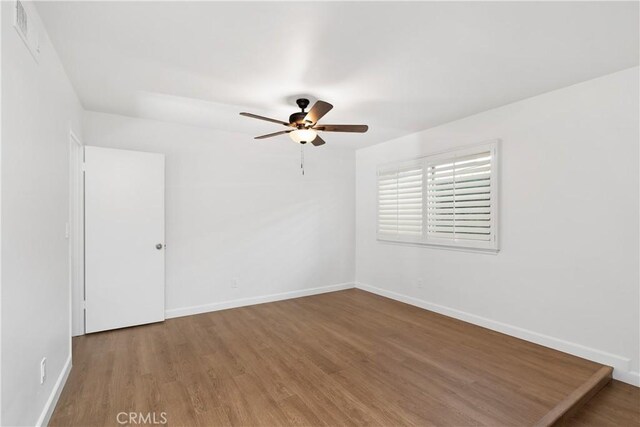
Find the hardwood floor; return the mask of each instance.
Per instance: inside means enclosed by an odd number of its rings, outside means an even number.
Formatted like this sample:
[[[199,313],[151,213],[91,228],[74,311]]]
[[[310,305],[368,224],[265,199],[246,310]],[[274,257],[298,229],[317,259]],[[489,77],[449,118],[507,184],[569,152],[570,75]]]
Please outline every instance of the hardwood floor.
[[[577,412],[573,419],[566,424],[572,427],[601,427],[640,426],[640,388],[636,387],[614,380]]]
[[[466,426],[533,425],[603,366],[595,363],[356,289],[169,320],[162,323],[83,336],[74,339],[74,366],[49,425],[80,426],[118,425],[118,413],[153,413],[159,422],[164,411],[169,425],[268,425],[413,425]]]

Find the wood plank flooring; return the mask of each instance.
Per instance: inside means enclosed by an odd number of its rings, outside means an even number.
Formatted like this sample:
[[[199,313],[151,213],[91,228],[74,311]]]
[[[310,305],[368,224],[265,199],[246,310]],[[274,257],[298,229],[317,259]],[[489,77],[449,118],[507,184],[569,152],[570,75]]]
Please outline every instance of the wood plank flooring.
[[[640,388],[614,380],[607,386],[601,390],[598,394],[582,407],[566,425],[572,427],[635,427],[640,426]]]
[[[282,425],[381,425],[496,426],[533,425],[596,372],[601,365],[356,289],[175,319],[162,323],[83,336],[74,339],[73,369],[49,424],[56,426],[89,426],[118,425],[118,412],[154,413],[158,421],[163,411],[170,426],[213,425],[271,426]]]

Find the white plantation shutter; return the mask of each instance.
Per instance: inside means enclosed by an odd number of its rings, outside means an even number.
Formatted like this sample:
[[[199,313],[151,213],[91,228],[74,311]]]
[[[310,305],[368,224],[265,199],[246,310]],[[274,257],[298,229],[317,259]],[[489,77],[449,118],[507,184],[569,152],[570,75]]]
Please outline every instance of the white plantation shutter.
[[[434,238],[457,240],[471,240],[490,241],[492,237],[492,231],[491,162],[492,156],[490,151],[470,155],[439,160],[428,165],[427,170],[426,198],[427,222],[427,239]]]
[[[407,241],[426,244],[480,249],[497,250],[497,141],[431,156],[378,171],[378,238],[382,240]]]
[[[378,234],[404,241],[418,241],[422,239],[423,233],[423,164],[409,164],[379,172],[378,177]]]

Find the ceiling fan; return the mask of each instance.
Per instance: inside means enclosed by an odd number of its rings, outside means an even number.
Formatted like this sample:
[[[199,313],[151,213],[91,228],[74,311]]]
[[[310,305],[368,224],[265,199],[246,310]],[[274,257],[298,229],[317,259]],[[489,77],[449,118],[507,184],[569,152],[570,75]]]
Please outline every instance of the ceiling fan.
[[[295,101],[301,111],[292,114],[289,118],[289,122],[282,121],[245,112],[241,112],[240,115],[266,121],[277,123],[292,128],[285,130],[255,137],[255,139],[263,139],[285,134],[289,134],[292,140],[301,144],[311,143],[315,146],[319,146],[326,143],[318,134],[319,131],[330,132],[342,132],[363,133],[368,130],[368,125],[334,125],[334,124],[322,125],[317,122],[334,107],[330,104],[319,99],[307,113],[305,110],[309,104],[309,100],[305,98],[300,98]]]

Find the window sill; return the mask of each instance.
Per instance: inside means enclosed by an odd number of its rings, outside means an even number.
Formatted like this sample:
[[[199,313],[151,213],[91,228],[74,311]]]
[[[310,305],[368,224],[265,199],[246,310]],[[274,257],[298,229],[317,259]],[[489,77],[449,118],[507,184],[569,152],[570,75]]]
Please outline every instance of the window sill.
[[[391,245],[408,246],[419,247],[433,249],[441,249],[453,251],[463,252],[480,253],[492,255],[497,255],[500,251],[499,247],[495,249],[491,248],[480,248],[461,246],[430,243],[420,242],[402,241],[386,239],[383,237],[378,237],[376,239],[379,243]]]

